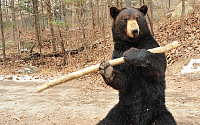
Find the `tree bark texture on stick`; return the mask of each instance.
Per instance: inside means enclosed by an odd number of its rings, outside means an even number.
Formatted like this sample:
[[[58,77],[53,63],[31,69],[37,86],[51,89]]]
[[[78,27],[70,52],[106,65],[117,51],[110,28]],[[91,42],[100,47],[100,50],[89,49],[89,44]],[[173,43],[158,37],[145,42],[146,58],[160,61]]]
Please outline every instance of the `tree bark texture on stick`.
[[[53,80],[42,85],[37,87],[37,92],[39,92],[43,91],[43,90],[56,85],[72,80],[88,74],[91,73],[97,72],[99,69],[99,65],[101,64],[97,64],[95,65],[94,65],[90,67],[85,68],[82,70],[68,74],[67,76],[64,76]],[[159,47],[151,49],[146,50],[149,51],[153,53],[164,53],[169,51],[180,46],[181,45],[177,42],[179,41],[176,41],[163,47]],[[109,63],[113,66],[125,63],[124,57],[120,57],[122,58],[113,59],[115,60],[110,60]]]

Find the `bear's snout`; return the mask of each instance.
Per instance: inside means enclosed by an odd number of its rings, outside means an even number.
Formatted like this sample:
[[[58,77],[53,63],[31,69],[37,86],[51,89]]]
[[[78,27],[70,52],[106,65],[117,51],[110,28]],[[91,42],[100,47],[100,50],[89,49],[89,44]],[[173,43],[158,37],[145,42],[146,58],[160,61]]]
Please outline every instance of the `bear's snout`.
[[[136,37],[138,36],[138,29],[136,28],[135,27],[132,31],[133,36]]]
[[[128,20],[127,23],[127,35],[132,38],[136,38],[139,34],[139,26],[136,20]]]

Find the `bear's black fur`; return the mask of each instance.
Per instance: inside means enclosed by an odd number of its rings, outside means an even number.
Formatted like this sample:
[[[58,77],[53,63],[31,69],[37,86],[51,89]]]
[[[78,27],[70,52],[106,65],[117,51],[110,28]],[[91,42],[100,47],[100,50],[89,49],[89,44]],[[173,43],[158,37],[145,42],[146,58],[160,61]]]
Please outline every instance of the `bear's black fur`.
[[[111,111],[107,115],[103,120],[98,123],[98,125],[177,125],[172,115],[167,109],[165,105],[165,82],[166,60],[164,54],[155,54],[146,50],[152,48],[159,47],[159,45],[156,41],[151,34],[144,16],[146,15],[148,7],[144,5],[139,8],[134,8],[128,7],[120,10],[114,7],[110,7],[110,13],[113,20],[113,24],[112,29],[114,44],[113,59],[118,58],[124,56],[126,63],[116,66],[112,67],[107,61],[101,63],[100,67],[100,71],[106,83],[107,84],[115,89],[119,90],[119,101]]]

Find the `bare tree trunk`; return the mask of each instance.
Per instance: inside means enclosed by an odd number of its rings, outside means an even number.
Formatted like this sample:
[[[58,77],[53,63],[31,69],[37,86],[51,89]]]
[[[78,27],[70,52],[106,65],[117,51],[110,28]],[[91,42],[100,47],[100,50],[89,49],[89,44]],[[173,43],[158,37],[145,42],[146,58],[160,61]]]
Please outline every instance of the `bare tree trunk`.
[[[116,7],[119,8],[119,2],[120,1],[116,0]]]
[[[106,9],[104,8],[106,8],[103,3],[103,1],[101,1],[102,9],[101,7],[102,11],[101,14],[102,12],[102,18],[101,16],[102,20],[102,26],[101,30],[104,40],[104,45],[106,45],[106,41],[105,32],[105,20],[104,22],[105,13]]]
[[[59,16],[58,14],[59,18],[59,19],[57,20],[62,21],[62,4],[61,0],[58,1],[59,11]]]
[[[28,27],[29,32],[30,31],[32,27],[31,18],[31,12],[29,10],[28,15],[28,20],[29,18]],[[31,6],[29,2],[27,6],[30,8],[31,8]]]
[[[74,15],[75,11],[75,0],[73,0],[72,10],[72,14],[71,21],[72,27],[74,27],[74,23],[75,17],[74,19],[75,15],[74,17],[75,13]]]
[[[12,29],[13,41],[15,41],[15,32],[16,28],[15,24],[16,26],[15,21],[15,15],[14,4],[14,0],[11,0],[11,3],[10,4],[12,8],[12,22],[13,24]]]
[[[40,51],[40,56],[42,66],[43,64],[43,58],[41,46],[40,35],[39,19],[39,17],[38,4],[38,0],[32,0],[33,3],[34,13],[35,29],[35,32],[36,38],[38,42]]]
[[[185,18],[185,0],[182,0],[182,10],[181,23],[181,38],[184,38],[185,30],[185,26],[184,22]]]
[[[50,0],[47,0],[46,3],[47,7],[47,11],[48,15],[50,28],[51,32],[51,38],[52,48],[52,52],[55,53],[56,51],[56,41],[54,32],[54,28],[52,22],[53,21],[52,17],[51,8],[51,4]]]
[[[123,0],[120,0],[120,8],[123,8]]]
[[[199,2],[198,0],[193,0],[193,2],[194,14],[196,14],[198,10]]]
[[[4,11],[6,13],[6,6],[5,8],[6,4],[5,6],[5,0],[3,0],[2,3],[1,7],[2,6],[1,12],[2,10],[2,15]],[[6,16],[6,15],[5,13],[4,16]],[[8,17],[6,17],[6,18],[7,18]]]
[[[20,16],[21,21],[23,18],[23,15],[21,11],[21,7],[19,10]],[[24,27],[22,23],[22,22],[19,23],[19,24],[22,29]],[[18,0],[18,4],[20,5],[20,3],[21,5],[20,0]]]
[[[130,7],[131,5],[131,1],[130,0],[126,0],[126,7]]]
[[[21,44],[22,46],[21,41],[21,36],[20,38],[21,32],[19,26],[18,27],[18,35],[19,39],[18,48],[18,53],[21,54]]]
[[[151,32],[154,37],[153,24],[153,20],[154,22],[153,15],[153,2],[154,1],[150,0],[150,21],[151,19],[150,23],[151,27]]]
[[[143,4],[142,0],[138,1],[140,2],[139,5],[142,6]]]
[[[7,22],[8,19],[8,0],[6,0],[6,5],[5,16]]]
[[[78,18],[79,22],[79,29],[82,30],[83,41],[82,39],[83,42],[83,45],[84,49],[85,59],[88,61],[90,61],[90,59],[87,49],[86,35],[85,32],[85,19],[86,21],[85,17],[85,13],[83,13],[83,5],[82,0],[81,1],[80,5],[81,3],[80,7],[81,6],[80,18],[78,15],[79,20]]]
[[[6,59],[5,46],[4,32],[3,22],[2,15],[2,13],[1,0],[0,1],[0,16],[1,30],[2,43],[3,51],[3,56],[4,68],[6,65]]]
[[[110,10],[109,12],[111,5],[111,4],[110,0],[107,0],[107,19],[109,22],[109,24],[112,24],[112,19],[110,17]]]
[[[20,26],[22,29],[23,25],[22,22],[20,22],[17,28],[18,28],[18,36],[19,40],[18,45],[18,53],[21,54],[22,50],[21,52],[22,48],[21,38],[20,35],[21,35]],[[22,17],[21,7],[19,11],[20,13],[20,17],[22,21],[23,15]],[[18,0],[18,4],[20,5],[20,0]]]
[[[67,12],[66,7],[66,3],[62,2],[62,13],[64,17],[65,26],[65,30],[68,31],[68,26],[66,12]]]
[[[150,12],[151,16],[150,18],[149,13],[147,13],[147,17],[149,21],[151,32],[154,37],[153,26],[153,22],[152,24],[153,16],[153,11],[152,2],[153,4],[152,0],[150,0]],[[145,4],[145,0],[143,0],[143,4]],[[151,8],[152,8],[152,9],[151,10]]]
[[[64,43],[61,30],[59,24],[58,25],[58,29],[60,38],[61,42],[60,40],[61,45],[61,49],[63,56],[63,66],[65,66],[67,64],[66,59],[65,50]],[[62,9],[61,1],[59,1],[59,11],[60,15],[62,12],[61,7]]]
[[[41,12],[42,24],[42,31],[46,30],[45,29],[44,14],[43,7],[44,9],[43,4],[43,0],[40,0]]]
[[[90,0],[91,14],[92,12],[91,16],[92,14],[92,24],[94,30],[95,28],[95,24],[94,13],[93,4],[93,0]]]
[[[98,28],[100,28],[100,11],[99,8],[100,8],[99,5],[99,0],[96,0],[96,4],[97,8],[96,6],[97,10],[96,8],[97,12],[96,15],[97,13],[96,21],[97,19],[96,23],[97,21],[97,26],[99,26]]]
[[[2,12],[2,14],[5,9],[5,0],[2,0],[1,9],[2,7],[1,12]]]
[[[61,39],[60,44],[61,42],[61,49],[63,56],[63,65],[64,67],[67,63],[66,60],[65,49],[62,35],[61,30],[59,25],[58,24],[58,28],[60,39]]]

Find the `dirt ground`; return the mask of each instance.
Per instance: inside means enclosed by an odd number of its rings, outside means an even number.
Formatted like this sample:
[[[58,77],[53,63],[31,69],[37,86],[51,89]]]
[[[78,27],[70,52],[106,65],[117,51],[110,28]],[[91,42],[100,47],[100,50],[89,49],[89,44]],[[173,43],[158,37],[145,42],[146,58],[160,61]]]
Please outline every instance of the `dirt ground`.
[[[41,83],[24,82],[0,81],[0,125],[25,125],[41,124],[52,125],[56,124],[75,125],[93,125],[102,119],[108,112],[118,101],[118,92],[109,87],[105,87],[102,83],[104,81],[96,82],[92,83],[89,79],[84,78],[71,81],[55,87],[51,88],[40,93],[36,93],[35,87],[41,84]],[[179,125],[200,125],[200,74],[176,75],[172,75],[174,71],[178,65],[169,67],[166,76],[166,104],[168,108],[171,112]]]

